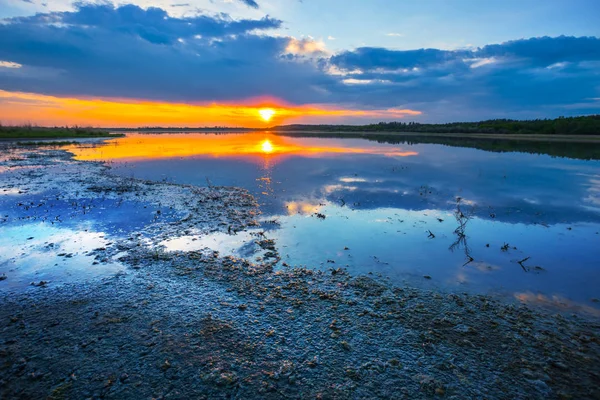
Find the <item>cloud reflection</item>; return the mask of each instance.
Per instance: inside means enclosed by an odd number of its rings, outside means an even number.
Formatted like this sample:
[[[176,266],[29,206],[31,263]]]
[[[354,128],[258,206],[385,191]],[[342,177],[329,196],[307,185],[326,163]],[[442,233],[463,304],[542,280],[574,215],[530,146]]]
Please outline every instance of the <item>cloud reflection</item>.
[[[285,208],[287,209],[288,215],[296,215],[294,214],[309,215],[314,214],[320,210],[322,206],[320,202],[300,201],[290,201],[285,203]]]
[[[530,305],[540,306],[553,309],[557,309],[561,311],[576,312],[582,312],[599,317],[600,315],[600,309],[598,309],[588,305],[573,301],[558,295],[547,296],[539,293],[537,294],[530,292],[523,292],[519,293],[515,293],[514,297],[521,302]]]

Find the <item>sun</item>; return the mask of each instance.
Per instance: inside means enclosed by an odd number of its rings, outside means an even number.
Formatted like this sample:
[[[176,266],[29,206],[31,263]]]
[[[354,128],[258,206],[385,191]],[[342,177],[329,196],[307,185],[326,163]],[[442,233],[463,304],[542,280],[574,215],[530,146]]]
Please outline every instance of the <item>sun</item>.
[[[275,113],[275,110],[270,108],[262,108],[264,109],[259,109],[258,112],[260,116],[263,120],[267,122],[271,120]]]
[[[267,139],[261,143],[261,148],[262,152],[266,153],[270,153],[273,152],[274,149],[272,143]]]

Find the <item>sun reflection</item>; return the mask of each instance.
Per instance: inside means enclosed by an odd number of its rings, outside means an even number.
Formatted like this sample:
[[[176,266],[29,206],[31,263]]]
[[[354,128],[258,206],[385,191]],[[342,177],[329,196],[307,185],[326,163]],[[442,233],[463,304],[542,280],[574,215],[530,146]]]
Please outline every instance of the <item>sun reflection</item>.
[[[149,159],[195,156],[231,157],[258,156],[262,159],[281,159],[288,156],[297,156],[312,157],[326,154],[330,155],[339,154],[367,154],[397,157],[415,156],[419,153],[412,151],[404,151],[397,147],[383,146],[367,144],[361,146],[345,147],[336,142],[326,140],[302,138],[298,139],[280,136],[265,132],[261,133],[254,133],[214,135],[198,133],[185,134],[179,133],[174,133],[166,135],[158,134],[154,135],[131,133],[124,137],[108,140],[99,145],[88,146],[74,145],[67,147],[67,150],[75,154],[77,160],[93,161]]]
[[[270,108],[266,108],[262,109],[259,109],[258,112],[263,120],[267,122],[271,120],[271,119],[275,113],[275,110]]]
[[[261,151],[265,153],[272,153],[274,150],[273,146],[270,140],[266,139],[261,144]]]

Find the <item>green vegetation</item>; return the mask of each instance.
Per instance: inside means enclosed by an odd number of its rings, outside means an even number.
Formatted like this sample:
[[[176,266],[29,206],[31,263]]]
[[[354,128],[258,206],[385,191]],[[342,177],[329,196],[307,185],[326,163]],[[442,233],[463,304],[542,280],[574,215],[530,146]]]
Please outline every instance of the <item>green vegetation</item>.
[[[475,122],[460,122],[441,124],[424,124],[413,122],[382,122],[375,124],[357,126],[353,125],[293,125],[279,126],[272,129],[279,131],[311,131],[334,132],[408,132],[437,133],[469,133],[492,134],[529,134],[552,135],[600,135],[600,115],[591,115],[578,117],[560,117],[556,119],[518,120],[500,119]]]
[[[115,137],[124,136],[121,134],[111,134],[110,132],[103,130],[89,128],[71,127],[46,127],[24,126],[0,126],[0,139],[31,139],[54,138],[96,138]]]

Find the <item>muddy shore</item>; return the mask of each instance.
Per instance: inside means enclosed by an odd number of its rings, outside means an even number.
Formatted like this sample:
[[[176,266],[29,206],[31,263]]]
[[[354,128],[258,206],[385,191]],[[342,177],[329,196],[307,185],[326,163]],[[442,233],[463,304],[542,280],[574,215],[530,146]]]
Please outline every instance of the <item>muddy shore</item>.
[[[166,252],[159,244],[168,238],[194,233],[222,232],[232,234],[258,224],[259,209],[252,196],[242,189],[218,187],[204,188],[116,177],[104,164],[76,162],[64,150],[5,148],[0,159],[0,193],[16,204],[31,201],[29,208],[20,206],[0,219],[0,226],[33,220],[60,225],[49,206],[51,199],[72,205],[71,218],[84,219],[93,214],[93,198],[135,204],[153,217],[137,230],[109,236],[110,242],[87,253],[90,265],[117,262],[124,268],[115,274],[72,283],[39,282],[21,291],[4,289],[13,276],[8,272],[0,283],[0,398],[100,399],[203,398],[311,398],[583,399],[600,399],[600,321],[590,316],[546,311],[483,296],[431,291],[395,286],[375,275],[351,276],[343,269],[317,270],[274,266],[278,259],[276,244],[260,236],[256,238],[256,251],[262,253],[262,263],[221,255],[213,251]]]

